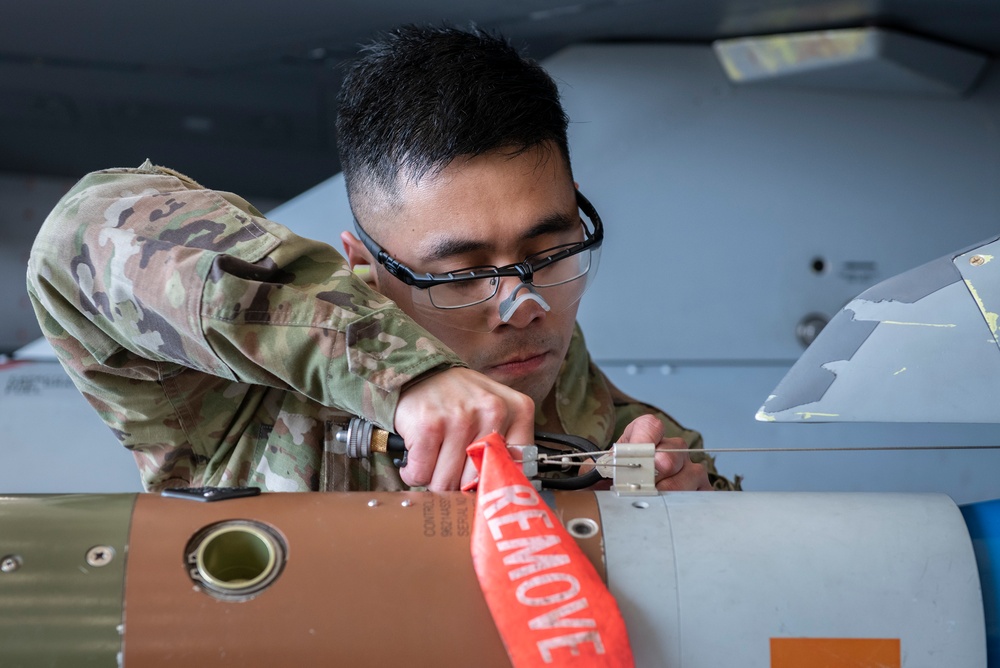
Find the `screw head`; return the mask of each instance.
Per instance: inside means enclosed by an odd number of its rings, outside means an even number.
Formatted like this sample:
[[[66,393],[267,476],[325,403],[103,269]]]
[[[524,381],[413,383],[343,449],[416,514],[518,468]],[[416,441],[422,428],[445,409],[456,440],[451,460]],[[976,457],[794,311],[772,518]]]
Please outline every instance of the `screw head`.
[[[10,573],[19,569],[22,564],[21,558],[17,555],[8,555],[0,559],[0,572],[5,573]]]
[[[367,502],[368,507],[377,507],[379,504],[378,500],[374,499],[372,499]]]
[[[980,266],[986,263],[986,259],[981,255],[975,255],[970,258],[970,264],[973,266]]]
[[[413,505],[413,503],[412,499],[404,499],[400,504],[404,507],[409,507]]]
[[[114,549],[109,546],[94,546],[86,553],[86,560],[88,564],[93,567],[102,567],[107,565],[113,560],[115,553]]]

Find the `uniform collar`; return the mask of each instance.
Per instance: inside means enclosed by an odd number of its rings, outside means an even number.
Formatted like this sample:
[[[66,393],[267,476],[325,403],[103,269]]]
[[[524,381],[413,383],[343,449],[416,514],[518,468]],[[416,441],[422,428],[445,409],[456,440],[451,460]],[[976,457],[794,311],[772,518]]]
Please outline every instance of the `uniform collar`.
[[[581,329],[577,323],[574,329],[568,350],[552,393],[536,411],[536,428],[541,431],[570,434],[584,437],[603,448],[612,442],[616,425],[614,404],[610,389],[603,375],[591,361]],[[554,404],[559,424],[552,424],[553,420],[546,420],[544,406]]]

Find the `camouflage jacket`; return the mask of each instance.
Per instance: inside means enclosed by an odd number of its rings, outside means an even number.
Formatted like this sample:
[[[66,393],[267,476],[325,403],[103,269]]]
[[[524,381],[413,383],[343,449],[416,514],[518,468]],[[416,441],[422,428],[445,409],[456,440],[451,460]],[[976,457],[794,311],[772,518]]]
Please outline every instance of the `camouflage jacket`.
[[[681,437],[692,451],[690,458],[706,467],[713,488],[719,490],[737,490],[741,488],[740,477],[735,478],[735,483],[718,474],[713,457],[699,450],[704,446],[700,432],[687,429],[678,424],[671,416],[652,406],[635,400],[616,388],[592,361],[587,350],[581,330],[577,325],[550,401],[554,401],[559,424],[546,421],[540,406],[536,411],[536,430],[582,436],[604,449],[619,438],[628,424],[641,415],[650,414],[657,416],[664,425],[664,437]]]
[[[341,255],[327,245],[299,237],[268,219],[238,196],[206,189],[183,175],[147,162],[137,169],[113,169],[88,174],[61,200],[42,225],[28,260],[28,293],[43,330],[76,385],[125,447],[134,453],[145,488],[152,490],[174,486],[251,485],[274,491],[317,490],[324,448],[350,416],[359,415],[390,429],[400,391],[410,380],[463,362],[389,301],[355,278]],[[617,393],[591,363],[578,331],[556,390],[562,429],[545,428],[608,442],[635,416],[651,410]],[[362,461],[327,455],[332,489],[396,489],[405,487],[387,457]],[[667,425],[696,447],[701,439],[661,414]]]

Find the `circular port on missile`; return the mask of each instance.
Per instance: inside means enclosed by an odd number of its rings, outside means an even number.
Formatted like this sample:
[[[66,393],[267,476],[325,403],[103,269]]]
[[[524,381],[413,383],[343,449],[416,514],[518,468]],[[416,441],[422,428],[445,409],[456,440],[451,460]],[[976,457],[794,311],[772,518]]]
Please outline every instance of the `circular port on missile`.
[[[286,547],[282,538],[270,527],[261,523],[247,520],[231,520],[208,526],[193,537],[187,546],[186,557],[190,576],[207,593],[218,598],[229,600],[245,600],[258,594],[272,584],[281,572],[285,561]]]
[[[581,539],[593,537],[599,533],[599,526],[593,519],[587,518],[574,518],[565,525],[569,534],[575,538],[581,538]]]

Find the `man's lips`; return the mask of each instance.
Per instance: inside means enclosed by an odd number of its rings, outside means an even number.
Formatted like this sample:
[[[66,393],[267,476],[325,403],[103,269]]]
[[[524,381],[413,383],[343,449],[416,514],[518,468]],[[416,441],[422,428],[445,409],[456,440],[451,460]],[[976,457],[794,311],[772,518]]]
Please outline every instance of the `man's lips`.
[[[519,355],[502,362],[489,366],[488,370],[504,374],[520,374],[529,373],[534,371],[544,364],[549,354],[547,350],[536,353],[532,353],[525,355]]]

